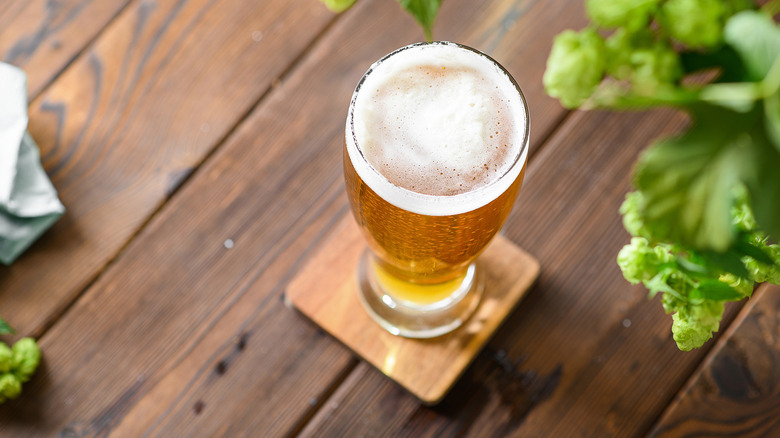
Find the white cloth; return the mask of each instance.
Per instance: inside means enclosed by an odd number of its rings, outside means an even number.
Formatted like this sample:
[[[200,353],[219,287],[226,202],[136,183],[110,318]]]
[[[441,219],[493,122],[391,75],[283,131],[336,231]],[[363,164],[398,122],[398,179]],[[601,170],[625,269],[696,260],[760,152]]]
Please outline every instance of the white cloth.
[[[0,263],[10,264],[64,213],[65,209],[58,198],[57,193],[41,165],[37,145],[26,131],[27,121],[26,76],[21,70],[8,64],[0,63]]]

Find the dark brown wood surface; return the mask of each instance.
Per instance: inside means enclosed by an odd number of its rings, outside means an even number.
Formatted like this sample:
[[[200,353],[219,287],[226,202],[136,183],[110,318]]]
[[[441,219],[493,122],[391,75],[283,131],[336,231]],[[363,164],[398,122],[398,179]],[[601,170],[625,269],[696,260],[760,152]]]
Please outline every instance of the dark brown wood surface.
[[[678,129],[684,121],[665,112],[642,114],[578,113],[569,118],[531,162],[524,187],[503,233],[539,259],[543,269],[537,284],[441,406],[427,409],[392,385],[385,385],[383,375],[373,370],[355,369],[360,377],[348,379],[330,401],[339,407],[337,411],[322,410],[306,427],[312,436],[359,436],[364,434],[430,436],[452,435],[461,436],[636,436],[645,432],[701,360],[707,348],[688,353],[678,351],[671,337],[670,322],[657,301],[648,301],[643,289],[628,286],[615,263],[615,256],[628,237],[620,227],[620,217],[615,214],[628,187],[628,175],[645,138]],[[621,147],[601,147],[611,142]]]
[[[777,436],[780,431],[780,346],[780,287],[773,286],[760,288],[750,300],[730,329],[718,342],[652,431],[651,437],[692,437],[715,436],[762,437]]]
[[[532,152],[525,184],[503,234],[542,261],[541,279],[440,406],[427,407],[281,302],[285,287],[348,212],[340,168],[344,120],[350,93],[367,66],[389,51],[422,38],[420,27],[391,0],[363,0],[342,16],[333,16],[317,0],[236,0],[10,1],[0,6],[0,57],[27,70],[30,80],[30,130],[40,145],[44,164],[69,212],[10,268],[0,267],[0,314],[24,334],[37,336],[44,352],[44,363],[20,399],[0,405],[0,436],[388,436],[635,436],[647,434],[704,436],[722,430],[768,436],[777,428],[777,289],[761,292],[744,308],[729,306],[722,336],[696,352],[679,353],[670,337],[671,319],[640,288],[627,285],[614,262],[618,250],[628,239],[617,215],[636,156],[652,138],[679,130],[686,120],[675,113],[568,113],[542,92],[541,77],[554,34],[586,23],[581,1],[451,0],[445,1],[435,29],[437,39],[457,41],[482,49],[504,64],[522,86],[531,108]]]
[[[153,2],[135,1],[101,33],[101,37],[64,71],[52,85],[31,104],[29,130],[41,148],[42,160],[67,209],[66,215],[12,267],[0,271],[0,291],[5,315],[20,332],[39,334],[59,316],[142,227],[151,216],[226,137],[270,88],[273,81],[285,73],[334,17],[324,9],[310,7],[310,0],[278,1],[258,7],[254,1],[222,0],[185,2],[170,0]]]
[[[0,10],[0,61],[13,64],[24,69],[27,75],[28,96],[33,97],[38,95],[79,53],[83,51],[120,11],[128,4],[131,0],[3,0]]]

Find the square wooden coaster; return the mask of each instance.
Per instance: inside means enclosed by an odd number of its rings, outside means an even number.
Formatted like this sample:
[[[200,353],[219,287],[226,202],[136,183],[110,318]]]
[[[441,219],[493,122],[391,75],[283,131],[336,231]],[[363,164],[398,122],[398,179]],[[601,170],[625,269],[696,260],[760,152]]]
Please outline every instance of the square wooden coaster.
[[[360,356],[427,404],[435,404],[441,400],[506,317],[530,288],[538,276],[540,268],[538,261],[502,236],[497,236],[480,257],[485,276],[485,291],[481,302],[475,313],[466,324],[446,335],[426,340],[410,339],[392,335],[381,327],[369,317],[358,298],[356,268],[360,256],[366,248],[366,243],[353,218],[348,214],[339,224],[310,261],[289,285],[286,292],[287,303],[296,308]]]

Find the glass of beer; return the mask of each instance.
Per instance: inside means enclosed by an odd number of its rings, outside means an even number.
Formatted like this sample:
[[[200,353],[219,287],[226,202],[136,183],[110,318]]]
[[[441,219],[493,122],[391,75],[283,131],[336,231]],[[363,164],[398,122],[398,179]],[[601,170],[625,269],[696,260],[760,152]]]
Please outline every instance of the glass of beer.
[[[390,333],[411,338],[429,338],[443,335],[462,325],[476,310],[484,289],[484,274],[478,257],[499,230],[510,212],[523,179],[529,140],[529,119],[526,101],[517,83],[499,63],[477,50],[450,41],[412,44],[392,52],[372,65],[358,83],[350,102],[345,131],[344,168],[347,192],[352,211],[369,245],[357,268],[360,300],[370,316]]]

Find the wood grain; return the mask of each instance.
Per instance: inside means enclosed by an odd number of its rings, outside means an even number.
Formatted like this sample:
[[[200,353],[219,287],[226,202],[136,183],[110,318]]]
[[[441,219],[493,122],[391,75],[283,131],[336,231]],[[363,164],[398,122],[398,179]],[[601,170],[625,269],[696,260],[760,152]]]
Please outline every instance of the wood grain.
[[[28,96],[32,99],[40,93],[106,26],[131,0],[62,0],[54,2],[49,0],[3,0],[0,10],[0,61],[12,64],[24,69],[27,75]]]
[[[694,437],[717,436],[764,437],[776,436],[780,428],[780,286],[765,285],[757,291],[693,376],[650,433],[654,437]]]
[[[421,38],[419,27],[392,1],[361,1],[301,58],[300,64],[274,88],[251,115],[161,210],[87,291],[42,338],[45,368],[25,389],[25,397],[0,408],[0,433],[18,435],[35,431],[48,435],[60,433],[175,436],[198,434],[231,436],[261,430],[273,435],[295,432],[320,406],[355,364],[351,354],[281,304],[282,290],[326,230],[347,212],[340,165],[344,118],[351,91],[369,64],[391,50]],[[148,167],[132,170],[113,160],[111,166],[115,180],[105,177],[102,184],[114,183],[133,173],[137,186],[128,186],[125,197],[103,205],[110,187],[85,200],[98,214],[87,208],[71,218],[69,234],[56,232],[24,258],[43,264],[57,247],[73,258],[67,248],[91,237],[101,218],[109,219],[119,238],[104,232],[79,256],[105,255],[136,226],[145,184],[157,184],[154,153],[184,161],[183,174],[192,167],[177,152],[194,135],[184,131],[180,141],[170,132],[184,129],[153,103],[175,106],[176,99],[196,98],[185,91],[195,79],[215,78],[216,89],[203,91],[205,96],[227,88],[227,72],[247,74],[245,63],[259,63],[258,57],[243,57],[219,64],[218,73],[189,59],[197,48],[187,43],[187,49],[177,48],[169,64],[184,64],[157,81],[172,89],[160,97],[137,91],[124,99],[133,103],[124,113],[105,112],[96,131],[86,130],[83,139],[101,133],[123,139],[116,148],[91,151],[76,148],[72,155],[95,162],[142,147],[145,154],[133,154]],[[553,17],[566,8],[530,2],[531,6],[500,39],[493,54],[519,78],[541,77],[541,62],[532,63],[522,54],[538,50],[515,41],[518,36],[536,33],[542,38],[583,19],[576,16]],[[485,18],[482,6],[463,0],[450,4],[458,14],[445,15],[439,23],[439,34],[480,48],[488,39],[481,27],[470,27],[476,14],[483,20],[504,20],[501,16]],[[541,82],[527,79],[524,89],[531,105],[556,116],[534,122],[536,148],[564,113],[557,103],[542,97]],[[74,191],[94,178],[95,167],[80,168],[51,146],[46,163]],[[132,35],[137,11],[130,8],[115,24],[128,27],[102,36]],[[228,29],[239,36],[212,43],[223,47],[244,44],[243,20]],[[226,121],[229,112],[221,101],[199,115]],[[214,37],[222,12],[215,12],[198,38]],[[293,12],[289,16],[269,17],[283,29],[313,26],[295,24]],[[511,12],[529,3],[497,1],[487,4]],[[65,74],[56,87],[63,94],[79,81]],[[95,63],[88,55],[75,72],[92,74]],[[211,131],[194,134],[197,140],[207,143],[218,126],[209,120]],[[262,59],[265,69],[274,59],[282,49],[277,46]],[[519,56],[502,59],[497,54],[519,46]],[[377,31],[377,22],[393,30],[391,38]],[[55,272],[48,282],[70,288]],[[40,102],[56,102],[53,88]],[[81,130],[70,128],[70,139],[78,140]],[[84,260],[72,260],[66,268],[80,267]],[[84,106],[77,116],[87,118],[90,106]],[[111,122],[123,127],[118,133],[107,128]],[[228,252],[222,244],[227,238],[235,243]],[[80,188],[85,194],[95,190],[92,184]],[[204,122],[191,114],[197,128]],[[134,50],[127,57],[144,59]],[[191,35],[179,27],[176,35]]]
[[[22,334],[39,334],[60,315],[192,172],[270,88],[273,83],[334,17],[318,3],[305,0],[265,2],[262,8],[250,0],[151,1],[134,2],[103,34],[30,108],[30,131],[41,147],[42,160],[67,210],[65,216],[10,268],[0,268],[0,305],[4,316]]]
[[[484,280],[484,291],[478,307],[471,318],[455,331],[432,339],[410,339],[392,335],[373,320],[359,301],[356,269],[361,256],[367,249],[366,241],[353,217],[349,216],[343,219],[301,272],[292,280],[286,290],[287,302],[311,319],[318,325],[384,374],[401,385],[426,404],[437,404],[451,388],[505,318],[517,305],[539,275],[539,264],[533,257],[499,235],[494,238],[477,261]]]
[[[317,44],[299,67],[238,130],[235,136],[214,157],[214,163],[231,162],[247,166],[255,160],[271,173],[262,178],[262,186],[268,188],[257,201],[272,205],[292,203],[282,210],[267,212],[255,206],[245,211],[237,205],[234,213],[247,222],[272,215],[279,221],[289,221],[307,209],[305,199],[289,198],[290,194],[272,192],[285,185],[276,179],[281,175],[290,181],[305,180],[301,193],[318,192],[318,188],[333,181],[340,183],[342,176],[339,161],[343,140],[343,120],[350,95],[359,78],[372,62],[393,49],[420,38],[419,28],[391,2],[362,1]],[[271,436],[296,432],[319,409],[355,364],[350,360],[347,366],[337,370],[320,366],[319,351],[301,351],[276,364],[282,374],[260,373],[250,386],[238,379],[220,379],[220,386],[213,385],[210,380],[188,380],[191,373],[218,368],[220,359],[212,357],[203,363],[203,357],[217,346],[233,342],[214,336],[197,344],[180,365],[168,372],[155,388],[142,398],[115,430],[119,437],[143,432],[156,436],[173,436],[200,431],[207,435],[229,435],[261,430]],[[280,305],[267,312],[272,315],[290,313],[281,304],[280,290],[300,266],[289,265],[288,250],[278,254],[272,247],[271,251],[277,258],[274,269],[288,269],[289,277],[275,277],[265,271],[256,274],[253,285],[235,301],[234,308],[252,307],[259,302]],[[548,35],[565,26],[582,21],[581,17],[566,15],[559,18],[545,15],[540,4],[533,11],[519,17],[496,49],[517,44],[521,55],[538,50],[529,45],[518,44],[515,38],[518,33]],[[506,10],[507,1],[478,5],[471,2],[459,1],[451,3],[453,10],[462,12],[457,21],[451,17],[438,21],[437,34],[477,47],[482,47],[481,35],[458,34],[457,28],[467,30],[475,15],[501,6]],[[275,332],[280,337],[266,337],[258,341],[262,344],[246,351],[242,369],[265,368],[263,354],[294,342],[302,324],[311,327],[302,317],[292,321],[284,319],[286,326]],[[531,106],[558,116],[533,122],[538,136],[532,138],[532,148],[538,148],[543,137],[553,129],[563,113],[558,103],[542,96],[541,81],[528,80],[523,87]],[[527,78],[541,77],[541,70],[522,56],[500,59],[513,74]],[[203,196],[194,194],[206,184],[197,174],[182,194],[197,204]],[[326,337],[320,342],[329,344],[324,351],[335,351],[347,358],[353,357],[347,350]],[[175,199],[164,209],[166,221],[181,221],[173,218],[180,204]],[[270,320],[253,320],[250,326],[253,331],[267,332]],[[301,160],[319,160],[316,173],[295,163]],[[238,322],[222,316],[212,327],[234,327]],[[265,150],[275,151],[278,144],[295,150],[284,156],[275,156]],[[377,37],[376,22],[394,31],[388,36]],[[548,13],[557,14],[567,8],[562,4],[559,8],[550,8]],[[150,415],[154,415],[152,429],[143,428]],[[248,244],[262,249],[264,242],[256,239]],[[221,187],[222,196],[239,192]],[[337,204],[346,211],[346,198]],[[247,261],[236,258],[233,262],[245,265]],[[442,28],[448,19],[453,29]],[[299,110],[308,107],[318,108],[313,112]],[[199,175],[211,174],[208,166]],[[213,272],[201,272],[203,276],[218,275]],[[205,223],[197,227],[215,227]]]
[[[670,336],[671,319],[664,313],[658,300],[647,301],[645,290],[628,286],[615,263],[616,252],[629,240],[616,213],[626,191],[632,164],[650,138],[679,129],[686,120],[664,111],[645,114],[582,113],[573,114],[532,161],[516,207],[505,228],[505,235],[539,258],[543,271],[537,284],[440,407],[428,408],[383,382],[382,374],[357,368],[360,377],[350,376],[326,404],[339,407],[320,411],[303,431],[305,436],[371,435],[390,436],[634,436],[647,430],[705,354],[707,348],[689,353],[679,352]],[[735,313],[731,307],[725,322]]]

